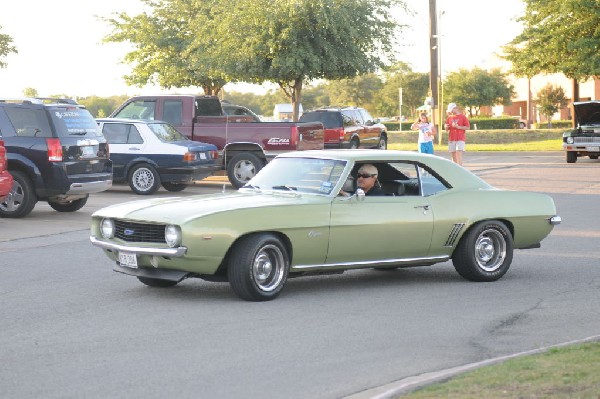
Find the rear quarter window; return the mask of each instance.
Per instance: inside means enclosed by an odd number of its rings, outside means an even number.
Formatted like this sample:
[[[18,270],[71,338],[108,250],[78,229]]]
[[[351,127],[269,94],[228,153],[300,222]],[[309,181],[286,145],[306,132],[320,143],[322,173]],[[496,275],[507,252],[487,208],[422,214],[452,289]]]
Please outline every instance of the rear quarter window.
[[[73,136],[88,137],[102,137],[103,135],[94,119],[87,109],[75,107],[51,107],[47,110],[55,127],[57,137],[69,137]]]
[[[338,112],[307,112],[300,117],[299,122],[321,122],[326,129],[331,129],[341,127],[341,123],[340,116]]]
[[[12,107],[4,107],[8,118],[14,129],[16,136],[25,137],[53,137],[52,130],[45,111],[40,108]]]

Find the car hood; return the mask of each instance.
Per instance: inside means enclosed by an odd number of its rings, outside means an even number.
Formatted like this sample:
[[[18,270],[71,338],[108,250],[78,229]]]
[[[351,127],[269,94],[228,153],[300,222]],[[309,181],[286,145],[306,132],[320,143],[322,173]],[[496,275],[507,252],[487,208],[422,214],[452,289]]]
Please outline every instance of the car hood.
[[[584,102],[577,102],[573,103],[574,108],[575,118],[577,125],[581,126],[588,125],[600,125],[600,101],[588,101]]]
[[[230,212],[242,209],[268,207],[330,201],[329,197],[319,196],[303,196],[293,193],[283,192],[279,193],[237,192],[210,194],[185,197],[173,197],[132,201],[106,207],[95,212],[92,216],[97,217],[135,220],[142,222],[167,223],[183,225],[188,221],[203,216],[223,212]]]

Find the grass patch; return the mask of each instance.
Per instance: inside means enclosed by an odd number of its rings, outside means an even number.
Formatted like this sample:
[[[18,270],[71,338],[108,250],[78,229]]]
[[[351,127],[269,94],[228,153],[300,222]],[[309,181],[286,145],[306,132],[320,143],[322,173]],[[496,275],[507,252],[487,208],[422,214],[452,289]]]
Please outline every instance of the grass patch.
[[[436,399],[440,398],[453,399],[485,398],[489,399],[522,398],[561,398],[598,399],[600,390],[600,342],[596,342],[553,349],[541,354],[512,359],[500,364],[485,367],[453,378],[446,382],[434,384],[409,394],[400,397],[411,399]]]
[[[467,151],[562,151],[562,133],[565,129],[545,129],[543,130],[494,130],[484,131],[480,130],[467,132]],[[416,131],[404,131],[400,132],[388,132],[388,149],[415,151],[417,148],[417,141],[418,135]],[[433,147],[439,150],[447,151],[447,133],[443,132],[441,146],[436,139]]]

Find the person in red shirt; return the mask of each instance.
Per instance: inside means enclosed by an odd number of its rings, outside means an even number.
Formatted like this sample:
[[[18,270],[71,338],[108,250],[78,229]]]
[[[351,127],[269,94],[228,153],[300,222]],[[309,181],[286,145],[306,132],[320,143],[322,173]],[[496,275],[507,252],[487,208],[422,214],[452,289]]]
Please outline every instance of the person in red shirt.
[[[453,162],[462,165],[463,152],[465,151],[466,131],[470,129],[470,123],[466,116],[462,113],[455,103],[450,103],[447,110],[448,116],[445,124],[445,128],[449,133],[448,143],[449,149]]]

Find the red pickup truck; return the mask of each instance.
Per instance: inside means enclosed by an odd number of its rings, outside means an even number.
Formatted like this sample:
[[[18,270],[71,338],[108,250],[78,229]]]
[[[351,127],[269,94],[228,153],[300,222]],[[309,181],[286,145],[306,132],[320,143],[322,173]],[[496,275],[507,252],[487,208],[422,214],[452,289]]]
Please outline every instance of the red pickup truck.
[[[236,118],[225,114],[217,96],[182,95],[156,95],[154,96],[138,96],[130,98],[117,108],[109,117],[116,118],[161,120],[169,123],[191,139],[216,145],[221,153],[222,164],[232,185],[238,189],[252,178],[266,163],[280,153],[299,150],[324,149],[324,126],[319,122],[300,123],[296,122],[238,122]]]

